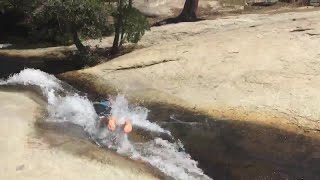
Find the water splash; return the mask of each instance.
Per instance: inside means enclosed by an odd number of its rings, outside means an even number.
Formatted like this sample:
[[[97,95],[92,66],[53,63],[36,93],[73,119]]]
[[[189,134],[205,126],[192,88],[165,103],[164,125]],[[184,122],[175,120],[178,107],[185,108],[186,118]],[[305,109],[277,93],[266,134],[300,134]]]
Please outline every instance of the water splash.
[[[7,43],[5,44],[0,44],[0,49],[8,48],[9,47],[13,45],[11,44]]]
[[[20,73],[12,75],[8,79],[4,81],[5,80],[0,81],[0,85],[32,85],[39,86],[45,93],[49,91],[50,89],[61,90],[62,88],[60,82],[61,81],[57,79],[53,76],[39,70],[33,69],[25,69],[20,72]]]
[[[112,101],[112,105],[111,114],[117,117],[119,123],[122,124],[126,121],[124,120],[129,120],[133,123],[132,124],[136,126],[150,131],[164,133],[171,135],[170,131],[165,130],[158,125],[147,120],[148,113],[149,111],[148,109],[143,107],[137,106],[130,107],[128,102],[124,95],[118,95],[114,100],[110,100]]]
[[[176,143],[171,143],[166,140],[161,139],[157,138],[141,145],[136,145],[135,147],[139,153],[137,156],[132,158],[142,159],[144,161],[148,162],[155,167],[159,168],[163,172],[170,176],[180,180],[186,180],[196,179],[207,180],[212,179],[205,175],[204,175],[202,170],[197,167],[198,163],[191,158],[191,156],[183,151],[179,151],[179,145]]]
[[[48,93],[48,106],[47,108],[49,116],[47,120],[55,122],[70,122],[79,126],[83,127],[85,131],[92,135],[96,133],[97,122],[96,120],[98,117],[94,110],[93,105],[86,97],[79,96],[77,93],[71,96],[67,96],[61,97],[63,96],[56,95],[54,90],[50,90]]]
[[[144,143],[134,142],[129,140],[127,135],[123,133],[121,129],[117,129],[115,132],[111,132],[104,128],[99,128],[99,118],[94,109],[92,102],[86,97],[73,92],[67,92],[67,90],[63,89],[62,82],[53,76],[39,70],[31,69],[26,69],[12,76],[6,80],[0,81],[0,85],[30,85],[39,87],[42,91],[43,95],[47,98],[48,103],[47,107],[48,113],[47,121],[59,123],[64,122],[69,122],[81,126],[98,145],[114,149],[119,153],[130,157],[134,159],[140,159],[149,163],[160,170],[167,175],[179,180],[206,179],[210,179],[208,176],[204,175],[203,171],[197,167],[197,162],[192,159],[189,154],[183,151],[182,144],[178,141],[173,143],[158,137],[149,141]],[[112,107],[111,114],[119,119],[118,122],[121,123],[129,119],[132,123],[134,127],[138,127],[147,131],[165,133],[171,136],[170,132],[164,129],[158,125],[147,120],[149,110],[145,108],[137,106],[129,106],[127,99],[123,96],[117,96],[112,101]]]

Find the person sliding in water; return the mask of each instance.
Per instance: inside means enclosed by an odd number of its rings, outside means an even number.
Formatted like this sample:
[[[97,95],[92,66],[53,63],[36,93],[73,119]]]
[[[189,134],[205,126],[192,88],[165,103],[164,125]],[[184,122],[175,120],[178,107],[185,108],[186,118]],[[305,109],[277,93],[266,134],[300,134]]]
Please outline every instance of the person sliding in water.
[[[109,101],[105,101],[101,102],[98,102],[94,103],[94,107],[96,112],[100,117],[100,127],[105,127],[103,126],[107,125],[107,128],[112,131],[115,131],[117,127],[117,118],[111,115],[110,110],[111,112],[111,102]],[[128,120],[126,120],[124,124],[120,126],[123,126],[123,131],[126,133],[130,133],[132,130],[132,125],[130,121]]]

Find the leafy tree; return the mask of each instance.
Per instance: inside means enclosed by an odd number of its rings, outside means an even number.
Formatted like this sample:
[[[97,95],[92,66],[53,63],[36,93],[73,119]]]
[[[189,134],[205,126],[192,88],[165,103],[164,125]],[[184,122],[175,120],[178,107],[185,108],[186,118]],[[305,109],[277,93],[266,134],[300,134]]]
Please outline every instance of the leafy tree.
[[[88,48],[83,45],[80,39],[80,35],[85,37],[94,39],[101,38],[105,29],[108,29],[108,23],[107,19],[108,15],[108,9],[101,0],[46,0],[44,1],[40,1],[41,5],[36,9],[33,15],[35,20],[41,22],[56,22],[54,27],[60,31],[66,34],[70,34],[73,42],[81,54],[88,54]]]
[[[35,0],[1,0],[0,3],[0,9],[3,13],[7,10],[11,10],[13,9],[23,11],[27,10],[32,7],[33,4]]]
[[[29,23],[27,21],[29,12],[33,10],[35,0],[0,0],[0,39],[7,41],[5,40],[12,38],[10,37],[26,38],[28,34],[30,27]]]
[[[124,42],[130,42],[135,43],[139,41],[144,34],[146,32],[144,31],[149,29],[149,25],[147,20],[145,16],[136,9],[137,8],[132,7],[132,0],[118,0],[116,9],[113,10],[114,24],[115,34],[111,53],[114,54],[118,53]]]
[[[24,20],[24,24],[28,25],[28,33],[31,41],[39,42],[46,42],[62,44],[67,44],[71,41],[73,42],[81,54],[89,55],[89,48],[84,46],[80,38],[91,38],[95,39],[100,38],[104,35],[108,34],[112,31],[114,31],[114,40],[111,53],[113,54],[117,54],[125,42],[130,42],[135,43],[139,41],[149,27],[148,22],[145,16],[132,6],[132,0],[4,0],[0,2],[0,9],[23,9],[24,14],[28,15]],[[108,21],[108,18],[113,18],[113,20]]]

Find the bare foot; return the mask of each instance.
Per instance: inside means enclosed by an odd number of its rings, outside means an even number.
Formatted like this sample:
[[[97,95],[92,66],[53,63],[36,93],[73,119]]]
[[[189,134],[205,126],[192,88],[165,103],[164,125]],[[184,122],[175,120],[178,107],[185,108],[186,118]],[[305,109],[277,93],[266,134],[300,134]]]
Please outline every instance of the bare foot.
[[[130,121],[126,121],[124,125],[124,132],[126,133],[130,133],[132,130],[132,125]]]
[[[108,129],[112,131],[114,131],[116,128],[116,118],[114,117],[110,117],[108,123]]]

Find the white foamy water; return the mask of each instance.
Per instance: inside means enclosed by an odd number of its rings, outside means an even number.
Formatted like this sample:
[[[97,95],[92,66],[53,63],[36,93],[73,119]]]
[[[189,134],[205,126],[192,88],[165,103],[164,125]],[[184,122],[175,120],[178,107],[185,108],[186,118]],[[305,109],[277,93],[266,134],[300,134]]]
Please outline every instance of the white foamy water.
[[[48,105],[47,104],[48,116],[47,121],[59,123],[64,122],[69,122],[81,126],[98,145],[114,149],[119,153],[130,157],[134,159],[140,159],[149,163],[160,170],[167,175],[179,180],[210,179],[208,176],[204,175],[203,171],[197,167],[197,162],[192,159],[189,154],[181,150],[180,142],[172,143],[166,140],[159,138],[152,139],[144,143],[130,141],[127,136],[119,129],[114,132],[111,132],[105,128],[99,128],[99,118],[95,111],[93,104],[88,98],[71,92],[64,92],[64,97],[56,92],[63,91],[61,81],[50,75],[39,70],[31,69],[26,69],[12,76],[6,80],[0,81],[0,85],[27,85],[37,86],[41,89],[44,96],[47,97]],[[158,125],[147,120],[148,113],[148,109],[137,106],[130,106],[127,100],[124,96],[117,96],[112,101],[112,106],[111,115],[117,117],[119,123],[123,123],[124,121],[129,119],[133,123],[133,128],[138,127],[147,131],[152,132],[165,133],[171,136],[171,133]]]
[[[129,108],[129,105],[127,99],[123,96],[117,96],[115,100],[112,100],[112,105],[111,114],[117,117],[119,123],[122,124],[128,119],[136,126],[145,129],[156,132],[166,133],[170,135],[172,134],[170,132],[165,130],[158,125],[147,120],[148,113],[149,111],[148,109],[143,107],[137,106]]]
[[[0,44],[0,49],[6,48],[12,46],[12,44],[7,43],[5,44]]]
[[[96,120],[98,117],[95,111],[91,102],[85,97],[80,96],[77,94],[70,96],[66,96],[62,97],[58,95],[55,95],[54,90],[48,91],[48,110],[49,116],[47,120],[57,122],[71,122],[80,126],[84,128],[84,130],[91,134],[95,134],[97,123],[96,125]]]
[[[0,81],[0,85],[8,84],[11,85],[19,84],[26,85],[34,85],[38,86],[42,89],[48,90],[51,89],[61,89],[60,82],[61,81],[57,79],[52,75],[50,75],[46,73],[39,70],[33,69],[24,69],[26,70],[22,70],[20,73],[12,75],[8,79],[4,81]]]

